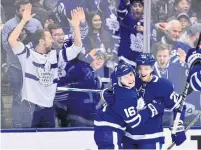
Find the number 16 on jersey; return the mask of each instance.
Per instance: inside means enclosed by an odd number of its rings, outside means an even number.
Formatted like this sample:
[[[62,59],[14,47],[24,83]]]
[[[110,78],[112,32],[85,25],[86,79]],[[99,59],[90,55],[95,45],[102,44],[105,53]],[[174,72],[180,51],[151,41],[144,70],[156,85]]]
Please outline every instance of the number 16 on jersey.
[[[125,115],[126,113],[127,118],[134,116],[136,113],[135,108],[132,106],[126,109],[124,109]]]

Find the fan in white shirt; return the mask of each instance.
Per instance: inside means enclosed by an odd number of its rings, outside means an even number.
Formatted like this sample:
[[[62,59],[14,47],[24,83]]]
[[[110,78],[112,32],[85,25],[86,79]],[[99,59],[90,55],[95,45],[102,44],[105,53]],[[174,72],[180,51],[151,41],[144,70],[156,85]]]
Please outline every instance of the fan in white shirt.
[[[22,43],[17,40],[24,26],[35,14],[31,14],[31,10],[32,6],[29,5],[25,8],[22,19],[18,25],[11,34],[8,40],[11,46],[13,51],[18,57],[22,66],[23,76],[22,99],[22,101],[27,101],[31,104],[36,106],[40,108],[50,108],[53,106],[53,102],[56,91],[58,76],[58,63],[71,60],[77,57],[82,49],[82,45],[79,26],[80,22],[79,15],[82,10],[82,8],[73,9],[71,13],[72,21],[68,19],[74,28],[74,44],[70,47],[66,48],[65,46],[60,52],[58,56],[57,55],[56,50],[50,50],[53,42],[50,32],[47,30],[39,30],[35,32],[33,40],[31,45],[27,46],[23,45]],[[32,127],[33,125],[33,119],[32,121]]]

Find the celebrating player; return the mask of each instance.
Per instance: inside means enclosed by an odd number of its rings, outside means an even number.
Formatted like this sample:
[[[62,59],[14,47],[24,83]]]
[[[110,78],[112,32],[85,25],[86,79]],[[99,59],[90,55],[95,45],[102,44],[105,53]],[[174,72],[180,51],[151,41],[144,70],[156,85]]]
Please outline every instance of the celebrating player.
[[[149,118],[154,118],[158,115],[164,110],[164,106],[154,101],[150,101],[146,107],[137,103],[137,95],[135,85],[135,72],[133,67],[121,61],[115,70],[115,74],[118,79],[118,82],[114,89],[115,100],[113,104],[109,106],[105,105],[102,110],[99,110],[97,116],[96,120],[94,122],[95,128],[94,138],[99,149],[116,149],[121,148],[122,138],[127,125],[132,129],[137,128],[142,124],[146,123]],[[137,110],[144,108],[139,112]]]
[[[138,68],[139,78],[136,79],[136,87],[138,92],[138,96],[144,100],[146,104],[151,102],[149,101],[151,101],[155,100],[164,104],[165,108],[172,109],[178,108],[181,98],[175,93],[172,85],[168,80],[163,78],[159,78],[152,73],[154,68],[153,67],[155,61],[154,57],[150,54],[145,54],[141,53],[136,60]],[[127,130],[126,136],[123,143],[124,147],[125,148],[129,149],[133,148],[146,149],[154,149],[161,148],[164,141],[162,122],[162,120],[163,114],[159,114],[158,116],[154,118],[150,118],[147,123],[142,125],[137,128],[133,129],[129,128]],[[185,136],[181,137],[181,133],[184,133],[183,130],[176,133],[176,140],[178,145],[182,143],[182,139],[185,140]],[[182,124],[179,126],[182,127]]]
[[[143,100],[147,104],[154,100],[159,103],[162,103],[165,107],[173,110],[180,106],[181,98],[178,94],[175,93],[172,85],[167,79],[159,78],[153,74],[153,66],[155,62],[154,57],[150,54],[145,54],[141,53],[136,61],[138,67],[139,77],[136,77],[136,87],[138,95],[139,100]],[[128,127],[126,131],[126,136],[123,140],[123,148],[130,149],[136,148],[143,149],[152,149],[161,148],[164,141],[162,122],[163,113],[155,117],[148,120],[146,124],[142,124],[136,128],[132,128]],[[184,142],[186,138],[184,132],[184,128],[181,120],[181,124],[178,125],[177,128],[181,127],[182,130],[177,130],[177,132],[173,137],[177,145],[179,145]],[[106,101],[107,102],[112,104],[111,96],[111,92],[106,90],[103,94]],[[184,116],[185,111],[182,111],[182,116]]]

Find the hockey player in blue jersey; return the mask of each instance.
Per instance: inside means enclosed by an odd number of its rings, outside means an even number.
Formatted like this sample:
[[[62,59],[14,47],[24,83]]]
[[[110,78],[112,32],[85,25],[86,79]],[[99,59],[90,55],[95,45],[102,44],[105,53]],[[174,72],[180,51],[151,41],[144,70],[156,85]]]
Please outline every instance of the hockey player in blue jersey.
[[[143,54],[143,53],[138,56],[137,63],[138,67],[139,77],[136,77],[136,87],[139,98],[144,100],[145,104],[149,103],[153,100],[164,104],[165,108],[174,110],[180,106],[181,98],[178,94],[175,93],[172,84],[166,79],[160,78],[154,75],[153,74],[153,66],[155,62],[154,57],[150,54]],[[154,149],[161,148],[164,141],[162,122],[163,112],[157,116],[148,120],[146,124],[143,124],[133,129],[128,127],[126,131],[126,135],[123,141],[123,148],[128,149],[138,148],[141,149]],[[176,127],[183,130],[178,130],[176,134],[172,136],[177,145],[179,145],[184,142],[186,138],[185,136],[183,124],[181,124]],[[110,91],[105,91],[103,98],[109,103],[113,104],[112,97]],[[183,117],[185,113],[185,109],[182,113]]]
[[[153,101],[148,102],[146,107],[137,103],[137,95],[135,85],[135,72],[132,66],[129,65],[122,61],[115,69],[115,75],[118,81],[116,85],[114,86],[114,90],[115,100],[113,104],[108,106],[104,105],[103,109],[99,110],[97,116],[96,120],[94,122],[95,128],[94,126],[95,131],[94,136],[95,141],[99,149],[117,149],[121,148],[122,138],[124,135],[124,131],[128,125],[131,129],[138,128],[143,124],[146,124],[147,120],[151,118],[156,118],[164,109],[164,105]],[[140,111],[138,110],[143,109]]]
[[[156,77],[158,76],[153,75],[153,66],[155,62],[153,55],[149,54],[145,54],[141,53],[136,60],[138,68],[139,78],[136,78],[136,87],[138,94],[138,96],[144,100],[145,104],[146,104],[153,100],[163,103],[166,109],[170,109],[174,110],[180,106],[181,98],[178,94],[175,93],[172,84],[167,79]],[[162,125],[162,121],[163,113],[154,118],[150,118],[147,123],[142,125],[135,129],[127,128],[126,135],[123,142],[123,147],[127,149],[135,148],[144,149],[158,149],[162,148],[162,144],[164,143],[163,129]],[[173,134],[174,139],[178,145],[185,141],[186,137],[185,137],[183,124],[181,124],[176,127],[178,128],[182,127],[183,130],[178,130],[178,131],[175,136]],[[186,112],[184,111],[181,113],[183,114]]]
[[[201,32],[200,35],[198,42],[197,47],[189,50],[186,57],[186,61],[190,70],[189,71],[188,80],[190,81],[190,85],[192,89],[192,90],[197,91],[201,91]]]

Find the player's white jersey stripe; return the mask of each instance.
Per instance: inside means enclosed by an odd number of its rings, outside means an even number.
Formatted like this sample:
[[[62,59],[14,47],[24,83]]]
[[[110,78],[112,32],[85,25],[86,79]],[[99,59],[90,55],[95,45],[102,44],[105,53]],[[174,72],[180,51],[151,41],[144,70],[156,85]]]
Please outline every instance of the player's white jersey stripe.
[[[199,78],[198,80],[198,73],[197,72],[193,74],[191,78],[190,83],[191,86],[194,91],[198,91],[198,90],[194,85],[198,84],[197,85],[197,87],[201,87],[201,82]],[[193,79],[194,77],[195,82],[194,84]]]
[[[124,130],[126,130],[126,127],[123,127],[117,124],[105,121],[96,121],[95,119],[94,124],[94,125],[99,126],[107,126],[119,129]]]
[[[132,120],[126,120],[128,121],[125,120],[126,123],[130,123],[136,121],[138,118],[139,120],[140,115],[138,113],[138,115],[131,119]]]
[[[114,150],[119,150],[118,141],[118,139],[117,132],[112,131],[114,132],[112,132],[113,136],[113,140]]]
[[[137,123],[132,126],[131,127],[131,128],[135,128],[136,127],[140,124],[141,120],[141,116],[139,114],[139,119]]]
[[[133,135],[127,132],[126,131],[125,136],[126,136],[134,140],[150,139],[159,138],[159,137],[163,137],[163,132],[159,132],[151,134],[137,135]]]
[[[160,143],[158,142],[156,142],[156,150],[160,150]]]

